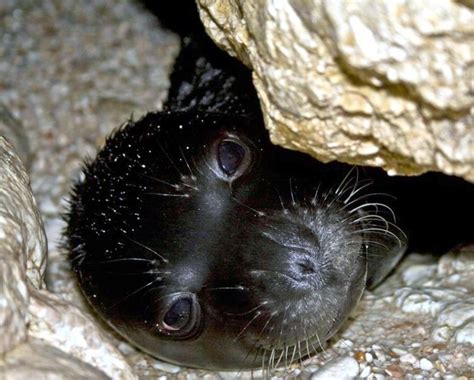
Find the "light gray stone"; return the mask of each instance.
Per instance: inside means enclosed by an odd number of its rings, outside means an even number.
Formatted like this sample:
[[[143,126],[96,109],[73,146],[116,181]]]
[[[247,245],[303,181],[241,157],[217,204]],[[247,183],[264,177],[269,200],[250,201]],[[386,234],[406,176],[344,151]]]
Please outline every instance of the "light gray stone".
[[[37,341],[32,341],[27,344],[22,344],[6,355],[0,368],[0,378],[11,380],[40,380],[61,379],[66,380],[89,379],[110,379],[104,373],[71,356],[66,354],[62,351],[49,346]]]
[[[355,359],[349,356],[345,356],[334,359],[326,364],[320,369],[311,376],[311,380],[330,380],[337,379],[346,380],[352,379],[359,374],[359,365]]]

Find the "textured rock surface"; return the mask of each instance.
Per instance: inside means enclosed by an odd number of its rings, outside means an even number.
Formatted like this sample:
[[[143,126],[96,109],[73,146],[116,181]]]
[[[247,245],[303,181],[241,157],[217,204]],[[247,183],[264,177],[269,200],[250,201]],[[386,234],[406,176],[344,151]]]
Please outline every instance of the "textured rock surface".
[[[264,111],[266,123],[273,142],[289,148],[307,152],[324,161],[333,160],[383,167],[391,173],[416,173],[432,170],[458,175],[474,182],[474,37],[474,10],[469,3],[449,0],[383,0],[379,1],[321,0],[248,1],[242,0],[197,0],[201,7],[201,16],[210,34],[219,45],[243,61],[254,70],[254,79]]]
[[[12,145],[19,156],[23,164],[28,168],[31,162],[31,156],[28,139],[27,139],[25,130],[21,121],[14,117],[8,109],[7,107],[0,103],[0,136],[2,136]]]
[[[0,5],[0,102],[23,124],[34,158],[31,167],[32,187],[45,223],[49,254],[46,276],[48,289],[35,290],[41,283],[42,264],[27,273],[32,280],[28,298],[21,293],[17,303],[7,303],[8,308],[17,308],[19,318],[18,338],[26,338],[23,322],[26,318],[30,323],[28,343],[10,343],[0,363],[0,378],[100,378],[104,373],[113,378],[131,377],[127,362],[140,378],[158,378],[162,376],[184,379],[252,379],[251,372],[206,373],[160,362],[135,350],[119,339],[103,325],[98,328],[91,320],[95,318],[79,296],[60,245],[61,217],[70,185],[77,175],[83,158],[92,155],[110,131],[129,117],[132,111],[138,114],[157,107],[165,96],[168,83],[167,74],[178,48],[177,39],[160,29],[150,16],[134,3],[99,0],[89,1],[44,1],[32,7],[30,1],[2,0]],[[319,376],[326,363],[337,363],[338,357],[353,357],[359,364],[359,376],[374,379],[395,378],[474,376],[474,355],[469,341],[472,337],[472,280],[474,260],[471,249],[452,253],[439,260],[412,254],[390,279],[375,292],[365,295],[357,312],[336,339],[320,354],[299,365],[274,371],[275,378],[296,377],[306,379]],[[16,248],[10,249],[3,235],[4,223],[0,221],[0,268],[4,268],[4,257],[15,257],[9,264],[25,259]],[[11,211],[12,201],[5,196],[5,181],[0,181],[0,211],[4,205]],[[42,263],[44,251],[40,255],[30,255],[29,263]],[[0,327],[0,345],[4,344],[7,330],[3,323]],[[7,166],[18,162],[8,147]],[[0,293],[5,283],[3,271],[0,275]],[[22,265],[14,264],[23,281]],[[254,371],[253,378],[261,378],[266,373]],[[0,301],[0,321],[6,315]],[[15,212],[19,218],[28,218],[28,214]],[[0,172],[4,173],[5,163],[1,162]],[[7,284],[20,284],[16,278]],[[27,183],[24,172],[20,178]],[[16,245],[16,233],[11,241]],[[120,348],[121,355],[111,345]]]
[[[0,346],[0,354],[7,352],[26,339],[27,309],[29,298],[29,292],[28,288],[30,284],[36,287],[42,287],[46,260],[46,239],[42,222],[29,186],[29,180],[23,165],[11,145],[0,135],[0,329],[1,333]]]
[[[29,186],[29,179],[21,162],[10,144],[0,135],[0,327],[0,354],[4,355],[3,362],[0,366],[0,373],[10,379],[35,378],[40,375],[45,377],[54,375],[58,376],[66,374],[66,378],[73,378],[79,374],[85,376],[91,371],[85,363],[92,364],[113,378],[134,379],[135,376],[119,351],[105,338],[96,325],[77,308],[45,290],[41,290],[44,286],[43,276],[46,264],[46,238],[41,218]],[[61,350],[62,360],[50,361],[55,355],[54,347]],[[16,349],[19,344],[28,341],[36,337],[42,342],[37,344],[27,343]],[[74,369],[72,373],[66,371],[69,365]]]
[[[92,321],[91,317],[86,315],[70,303],[47,291],[36,291],[31,299],[28,311],[29,319],[28,334],[30,338],[35,338],[68,354],[83,361],[91,366],[98,368],[112,378],[129,379],[136,379],[136,376],[120,352],[114,345]]]
[[[21,345],[10,353],[4,360],[6,366],[2,369],[0,366],[0,375],[5,376],[1,379],[39,379],[37,380],[48,379],[109,379],[105,374],[73,357],[61,351],[34,341],[30,343]]]

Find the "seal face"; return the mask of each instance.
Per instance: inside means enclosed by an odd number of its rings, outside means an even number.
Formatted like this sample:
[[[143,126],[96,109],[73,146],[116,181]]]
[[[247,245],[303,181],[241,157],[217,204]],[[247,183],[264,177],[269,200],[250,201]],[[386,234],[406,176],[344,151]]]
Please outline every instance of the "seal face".
[[[380,281],[403,253],[405,246],[404,236],[384,214],[385,207],[364,192],[368,184],[354,175],[334,174],[315,161],[300,154],[273,146],[252,117],[190,111],[150,113],[137,122],[131,122],[113,135],[94,161],[85,164],[83,181],[75,185],[68,216],[67,236],[71,252],[71,261],[85,296],[98,313],[123,336],[156,357],[191,367],[229,369],[283,365],[314,352],[335,332],[356,304],[366,286]]]

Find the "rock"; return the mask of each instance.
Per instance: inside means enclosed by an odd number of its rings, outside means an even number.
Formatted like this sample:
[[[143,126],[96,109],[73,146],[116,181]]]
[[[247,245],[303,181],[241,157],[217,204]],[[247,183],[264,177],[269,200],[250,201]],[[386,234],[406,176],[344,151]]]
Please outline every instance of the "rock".
[[[474,318],[471,318],[471,320],[463,325],[459,327],[454,336],[456,343],[461,344],[466,344],[472,346],[474,346]]]
[[[137,378],[121,353],[108,339],[100,328],[86,315],[73,305],[61,299],[57,296],[47,291],[38,291],[32,296],[28,311],[30,323],[28,332],[30,337],[40,340],[90,365],[99,369],[114,379],[133,379]]]
[[[341,380],[346,379],[351,379],[355,377],[359,374],[359,364],[354,358],[347,356],[334,359],[326,364],[312,375],[311,378],[313,380],[331,380],[336,378]]]
[[[0,103],[0,136],[4,137],[12,144],[23,163],[26,168],[28,168],[30,164],[31,154],[28,139],[22,122],[16,118],[14,116],[6,106]]]
[[[80,379],[109,379],[104,373],[71,356],[67,355],[63,352],[37,341],[26,344],[22,344],[14,350],[8,353],[4,359],[4,366],[0,368],[0,373],[5,379],[14,380],[41,379],[62,379],[67,380]]]
[[[422,358],[420,361],[420,367],[422,370],[429,371],[434,367],[432,362],[429,360],[425,358]]]
[[[404,377],[404,371],[398,366],[394,364],[389,365],[385,371],[390,377],[395,378],[400,378]]]
[[[474,182],[474,67],[471,63],[474,58],[474,9],[464,2],[429,0],[422,2],[382,0],[378,1],[324,0],[247,1],[243,0],[198,0],[201,17],[208,32],[217,44],[252,68],[254,80],[265,116],[265,122],[273,142],[288,148],[306,152],[323,161],[337,160],[357,164],[383,167],[390,173],[414,174],[431,170],[457,175]]]
[[[8,353],[4,359],[4,366],[0,368],[0,373],[6,379],[14,380],[35,379],[39,379],[39,373],[42,379],[109,379],[104,373],[72,357],[67,355],[63,352],[39,342],[34,341],[27,344],[23,344],[19,346],[14,350]]]
[[[399,360],[403,363],[409,363],[413,365],[414,365],[417,363],[418,359],[412,354],[408,353],[409,354],[402,355]]]
[[[0,354],[4,354],[26,339],[27,317],[27,310],[30,294],[29,287],[44,287],[43,278],[46,262],[46,238],[44,232],[43,224],[30,189],[28,176],[22,163],[12,146],[0,135],[0,279]]]

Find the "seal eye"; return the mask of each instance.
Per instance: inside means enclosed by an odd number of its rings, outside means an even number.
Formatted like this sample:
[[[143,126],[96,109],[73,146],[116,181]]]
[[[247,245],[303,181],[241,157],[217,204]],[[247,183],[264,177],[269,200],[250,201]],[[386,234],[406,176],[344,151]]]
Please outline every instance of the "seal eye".
[[[190,339],[196,336],[199,332],[201,317],[201,311],[199,303],[195,294],[189,293],[177,293],[167,297],[162,305],[158,325],[159,331],[166,336],[173,339]]]
[[[166,313],[163,319],[163,324],[166,329],[174,331],[179,330],[186,326],[191,316],[192,303],[191,299],[187,298],[179,298],[170,308]]]
[[[243,146],[236,142],[232,140],[223,140],[218,147],[218,160],[219,166],[224,173],[231,177],[237,171],[242,164],[245,158],[246,150]]]

